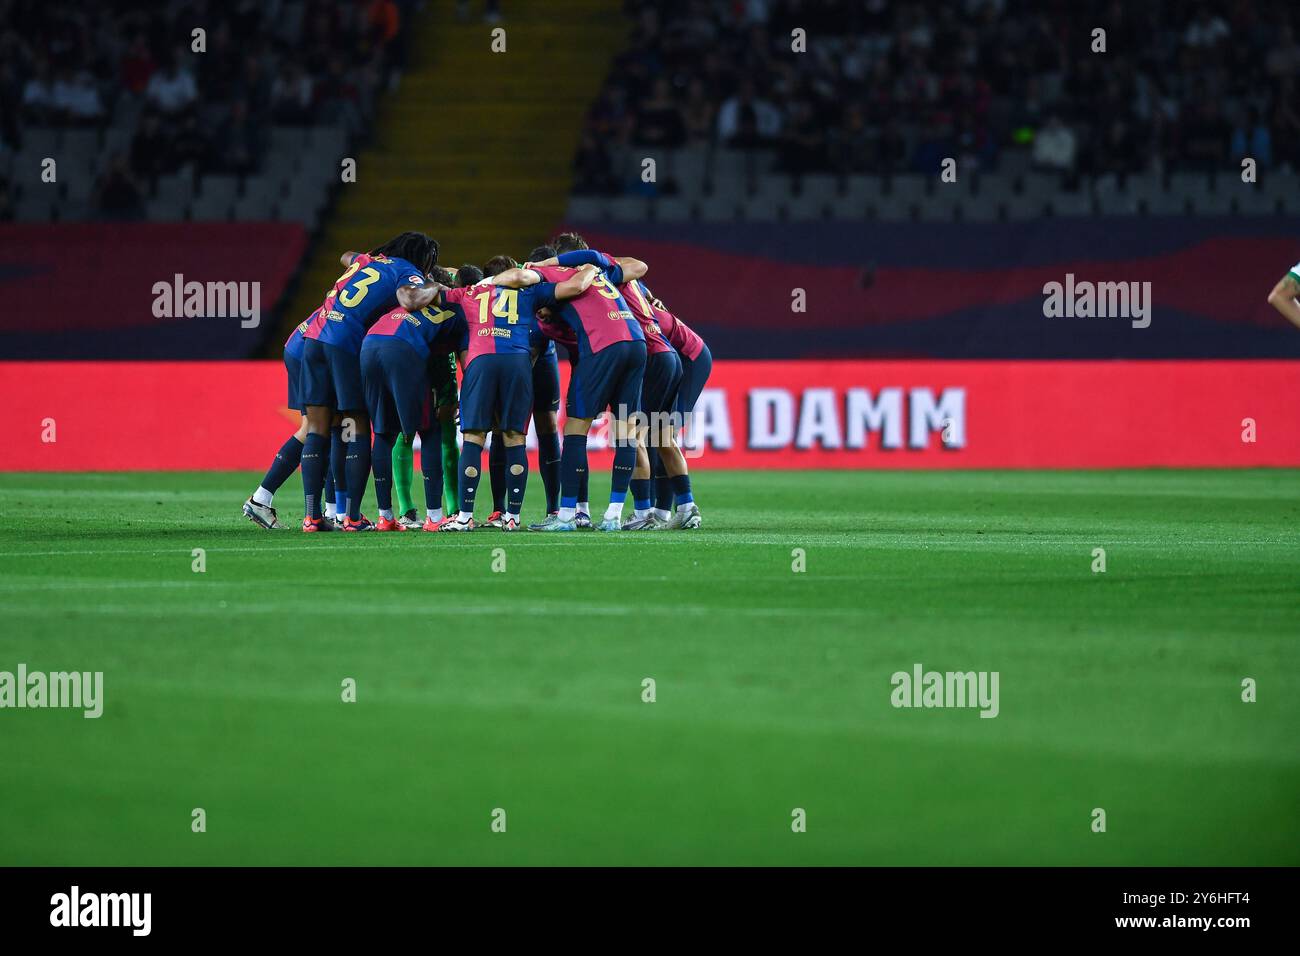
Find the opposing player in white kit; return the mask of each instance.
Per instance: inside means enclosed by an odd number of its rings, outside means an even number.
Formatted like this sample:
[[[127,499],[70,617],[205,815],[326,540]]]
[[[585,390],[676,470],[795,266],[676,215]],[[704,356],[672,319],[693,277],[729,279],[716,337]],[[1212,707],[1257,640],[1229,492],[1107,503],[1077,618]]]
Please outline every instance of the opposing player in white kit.
[[[1300,263],[1297,263],[1275,286],[1268,296],[1268,302],[1280,313],[1300,329],[1300,302],[1296,301],[1300,294]]]

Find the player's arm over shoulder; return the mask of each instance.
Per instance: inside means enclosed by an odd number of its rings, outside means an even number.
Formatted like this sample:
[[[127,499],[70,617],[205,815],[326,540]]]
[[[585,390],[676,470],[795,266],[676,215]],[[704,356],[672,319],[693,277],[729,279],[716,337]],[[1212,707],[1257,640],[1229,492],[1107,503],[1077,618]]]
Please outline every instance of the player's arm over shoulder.
[[[487,283],[516,289],[534,285],[542,281],[541,275],[532,269],[518,267],[505,270],[483,280]]]
[[[1298,327],[1300,327],[1300,302],[1296,302],[1300,294],[1300,263],[1295,268],[1277,282],[1268,297],[1268,302],[1281,314]]]
[[[399,305],[408,311],[414,312],[433,304],[439,300],[439,293],[444,287],[435,281],[429,280],[419,274],[403,272],[396,289],[395,296]]]
[[[624,281],[639,280],[648,273],[648,265],[643,261],[630,257],[615,257],[614,262],[621,267]]]
[[[574,298],[580,295],[589,288],[599,271],[594,265],[584,265],[577,268],[573,275],[556,284],[554,294],[556,299],[561,301]]]

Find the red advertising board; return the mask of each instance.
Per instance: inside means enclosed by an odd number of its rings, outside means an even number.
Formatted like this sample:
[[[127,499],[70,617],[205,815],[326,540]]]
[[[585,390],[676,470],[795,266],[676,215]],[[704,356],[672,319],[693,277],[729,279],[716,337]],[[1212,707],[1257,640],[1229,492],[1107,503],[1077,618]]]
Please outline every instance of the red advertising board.
[[[1023,362],[1005,361],[850,361],[718,362],[688,431],[701,468],[1064,468],[1300,466],[1300,363],[1284,361]],[[3,471],[189,470],[262,469],[298,420],[285,406],[284,366],[273,362],[0,362],[0,398],[17,426],[0,460]]]

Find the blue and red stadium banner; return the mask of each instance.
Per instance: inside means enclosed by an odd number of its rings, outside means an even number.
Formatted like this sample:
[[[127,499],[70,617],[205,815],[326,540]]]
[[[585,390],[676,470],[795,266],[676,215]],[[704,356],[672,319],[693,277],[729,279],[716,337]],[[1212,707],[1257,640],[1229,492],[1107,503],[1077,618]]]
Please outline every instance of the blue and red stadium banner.
[[[1091,468],[1300,466],[1300,416],[1294,412],[1300,389],[1300,363],[1288,361],[719,361],[686,432],[699,469]],[[6,471],[258,470],[298,423],[298,413],[285,407],[285,371],[277,362],[0,362],[0,400],[20,424],[20,439],[9,443],[0,468]],[[604,462],[598,432],[593,460]]]

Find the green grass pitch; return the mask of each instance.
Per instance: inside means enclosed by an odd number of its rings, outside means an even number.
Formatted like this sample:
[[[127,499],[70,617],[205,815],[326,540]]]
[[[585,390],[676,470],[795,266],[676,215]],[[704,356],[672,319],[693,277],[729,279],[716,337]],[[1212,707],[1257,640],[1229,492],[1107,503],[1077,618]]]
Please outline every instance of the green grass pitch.
[[[699,533],[528,535],[307,535],[261,531],[238,514],[257,474],[2,475],[5,520],[0,531],[0,669],[104,671],[105,714],[95,721],[69,710],[0,710],[0,864],[1300,864],[1300,474],[1288,471],[711,473],[703,466],[695,482],[706,524]],[[889,677],[918,663],[932,670],[999,672],[1000,716],[987,720],[971,709],[894,709]],[[278,497],[282,515],[298,516],[297,478]],[[534,475],[526,517],[536,519],[541,486]],[[205,809],[207,832],[190,832],[193,808]],[[1257,702],[1241,701],[1243,678],[1257,681]],[[806,833],[791,832],[794,808],[807,811]],[[1106,811],[1106,833],[1092,832],[1093,808]],[[192,571],[193,548],[206,549],[206,572]],[[642,702],[642,679],[655,679],[656,702]],[[1106,549],[1106,573],[1091,572],[1096,547]],[[357,702],[341,701],[344,679],[356,680]],[[791,571],[794,548],[806,551],[806,572]],[[491,831],[494,809],[506,811],[506,833]],[[493,572],[494,548],[505,549],[506,571]]]

